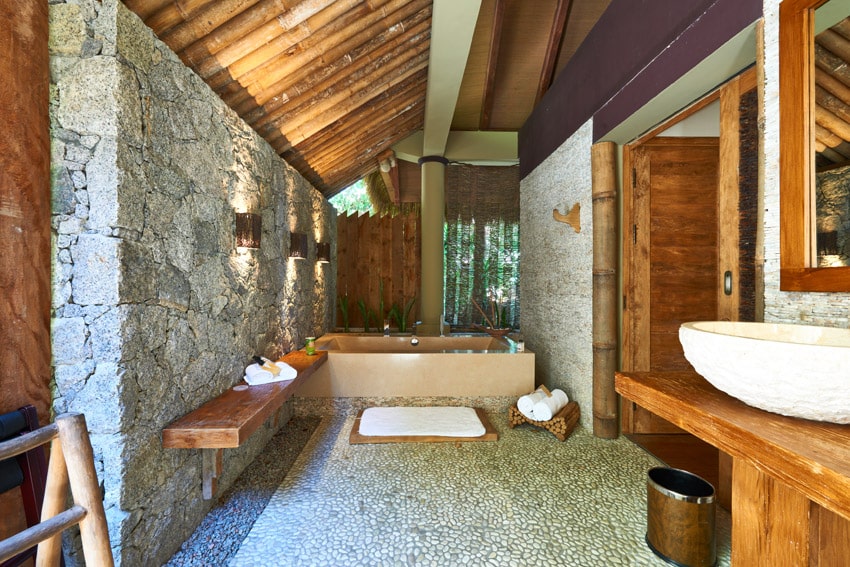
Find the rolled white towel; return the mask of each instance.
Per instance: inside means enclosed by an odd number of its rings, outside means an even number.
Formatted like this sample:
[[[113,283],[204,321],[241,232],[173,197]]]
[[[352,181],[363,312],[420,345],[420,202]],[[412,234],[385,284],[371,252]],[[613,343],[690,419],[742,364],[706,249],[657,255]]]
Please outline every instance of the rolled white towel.
[[[566,406],[569,401],[568,397],[561,389],[556,389],[551,391],[551,396],[543,398],[534,405],[533,413],[535,421],[547,421],[552,419],[554,415],[558,413],[562,408]]]
[[[547,396],[546,392],[541,385],[533,392],[520,397],[517,402],[517,408],[523,416],[529,419],[535,420],[533,411],[534,405]]]
[[[244,379],[250,385],[256,385],[282,381],[293,380],[297,375],[297,370],[283,361],[274,362],[281,370],[276,377],[272,372],[262,369],[257,363],[249,365],[246,369]]]

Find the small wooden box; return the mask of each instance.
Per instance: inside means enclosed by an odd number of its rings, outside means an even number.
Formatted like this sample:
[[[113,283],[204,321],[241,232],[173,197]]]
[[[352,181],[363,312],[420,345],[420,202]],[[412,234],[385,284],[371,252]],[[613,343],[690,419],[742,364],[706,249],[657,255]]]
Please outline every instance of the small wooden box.
[[[545,421],[538,421],[532,420],[524,416],[514,404],[509,410],[509,426],[513,428],[518,425],[525,423],[545,429],[550,432],[557,438],[562,441],[566,440],[570,435],[574,429],[580,417],[580,410],[577,402],[571,401],[554,416],[551,420]]]

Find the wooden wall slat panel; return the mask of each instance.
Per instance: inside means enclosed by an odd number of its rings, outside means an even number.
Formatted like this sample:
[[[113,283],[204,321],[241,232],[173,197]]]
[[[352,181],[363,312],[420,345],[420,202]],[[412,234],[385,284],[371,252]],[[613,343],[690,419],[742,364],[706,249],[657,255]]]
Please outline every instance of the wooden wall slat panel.
[[[370,322],[370,331],[381,331],[384,316],[395,302],[402,310],[409,300],[418,297],[420,282],[420,244],[418,230],[418,212],[395,216],[343,215],[338,216],[338,243],[337,288],[341,295],[349,295],[349,324],[352,329],[363,327],[363,319],[356,303],[361,299],[375,312],[377,320]],[[418,300],[409,314],[408,325],[412,324],[416,319]],[[383,284],[384,313],[379,313],[381,284]],[[342,321],[338,313],[337,324],[342,328]],[[395,328],[395,321],[390,324]]]

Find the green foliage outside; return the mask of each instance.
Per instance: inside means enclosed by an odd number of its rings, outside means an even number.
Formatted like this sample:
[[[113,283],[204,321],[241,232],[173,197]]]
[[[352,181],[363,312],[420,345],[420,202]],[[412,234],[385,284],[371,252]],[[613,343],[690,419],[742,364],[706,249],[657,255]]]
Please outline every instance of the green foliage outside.
[[[350,214],[355,212],[360,213],[369,212],[372,208],[372,204],[367,193],[365,180],[361,179],[355,183],[334,196],[329,200],[332,206],[337,210],[339,214]]]

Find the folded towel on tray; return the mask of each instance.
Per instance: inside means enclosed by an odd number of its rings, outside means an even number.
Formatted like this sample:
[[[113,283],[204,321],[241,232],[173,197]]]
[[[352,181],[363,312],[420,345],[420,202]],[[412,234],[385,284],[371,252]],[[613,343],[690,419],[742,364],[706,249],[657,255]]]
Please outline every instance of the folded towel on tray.
[[[551,396],[545,397],[536,403],[533,408],[534,421],[547,421],[552,419],[554,415],[558,413],[562,408],[566,406],[569,400],[566,394],[561,389],[556,389],[551,391]]]
[[[255,363],[250,365],[246,368],[244,379],[249,385],[256,385],[291,380],[297,377],[297,370],[283,361],[279,361],[274,363],[281,370],[276,377],[271,371],[263,370],[261,366]]]

